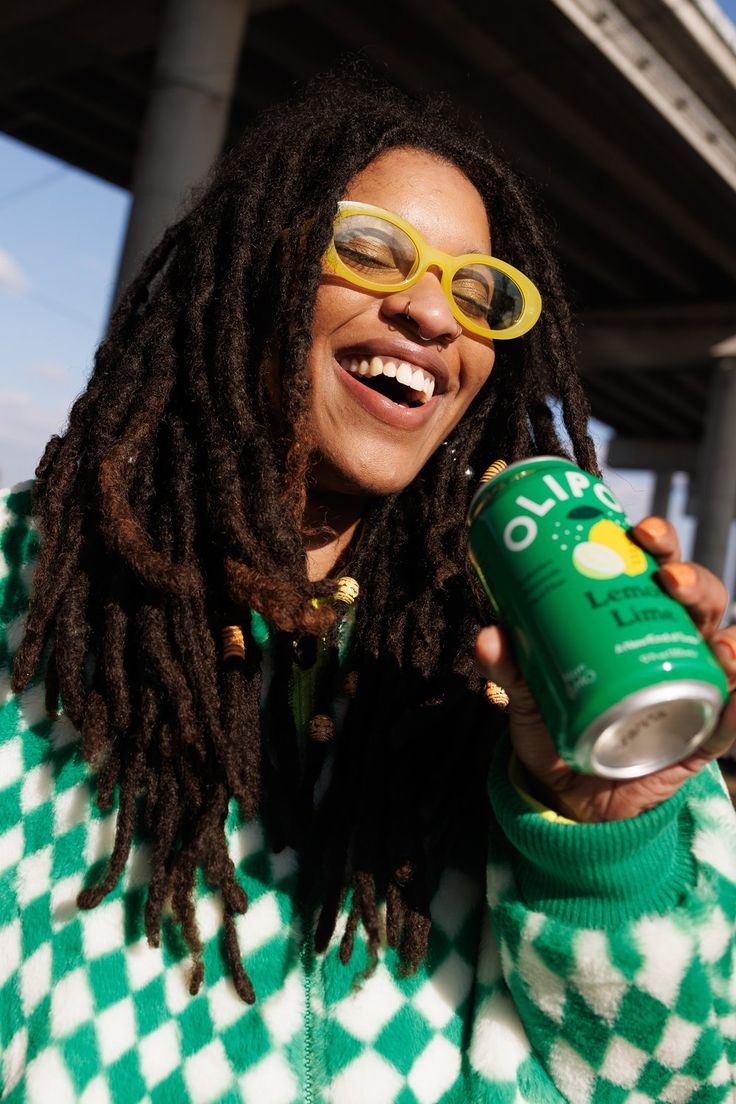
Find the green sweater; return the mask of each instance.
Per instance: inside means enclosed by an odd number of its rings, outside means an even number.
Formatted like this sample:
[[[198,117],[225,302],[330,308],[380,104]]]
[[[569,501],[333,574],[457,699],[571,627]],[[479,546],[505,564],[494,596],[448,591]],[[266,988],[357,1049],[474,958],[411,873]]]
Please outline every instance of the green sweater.
[[[508,780],[508,744],[500,742],[489,781],[494,818],[487,841],[487,869],[447,870],[433,900],[429,957],[415,976],[403,977],[392,949],[382,950],[377,970],[358,989],[352,983],[367,959],[360,937],[348,968],[337,959],[340,925],[325,955],[316,956],[295,917],[296,855],[270,852],[260,823],[242,823],[233,807],[227,826],[231,853],[251,905],[238,922],[240,943],[258,998],[254,1007],[240,1003],[229,980],[220,939],[220,897],[200,884],[196,911],[205,947],[206,979],[198,997],[187,994],[188,959],[172,920],[164,920],[161,948],[149,948],[142,930],[148,849],[137,845],[119,886],[95,911],[80,913],[74,901],[86,878],[98,876],[110,852],[115,814],[101,815],[89,798],[95,784],[79,755],[77,735],[66,718],[47,720],[40,681],[16,697],[9,690],[9,665],[21,635],[37,540],[29,519],[30,491],[27,485],[0,500],[0,1077],[7,1102],[114,1104],[208,1102],[370,1104],[553,1104],[646,1104],[653,1101],[707,1104],[733,1099],[736,1074],[736,986],[731,977],[736,907],[736,838],[733,811],[715,767],[709,767],[663,805],[633,820],[596,826],[552,823],[528,808]]]

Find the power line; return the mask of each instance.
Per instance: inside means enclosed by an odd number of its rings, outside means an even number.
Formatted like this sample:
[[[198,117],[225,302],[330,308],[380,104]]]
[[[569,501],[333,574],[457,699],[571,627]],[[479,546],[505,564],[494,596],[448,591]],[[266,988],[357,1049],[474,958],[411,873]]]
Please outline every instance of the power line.
[[[4,195],[0,195],[0,207],[3,207],[34,192],[41,190],[54,184],[67,174],[69,170],[65,168],[58,168],[29,184],[11,190]]]
[[[99,323],[94,321],[93,319],[53,299],[29,290],[25,296],[39,305],[66,319],[89,329],[98,330]]]

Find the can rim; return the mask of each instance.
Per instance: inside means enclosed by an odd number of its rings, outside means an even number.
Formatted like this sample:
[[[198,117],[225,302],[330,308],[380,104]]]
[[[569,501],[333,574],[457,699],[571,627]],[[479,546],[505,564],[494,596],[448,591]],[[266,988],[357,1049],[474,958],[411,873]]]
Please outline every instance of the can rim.
[[[525,470],[543,463],[553,463],[576,467],[574,462],[565,457],[549,454],[543,454],[530,457],[511,463],[487,482],[481,485],[474,493],[469,505],[466,522],[468,526],[474,521],[481,505],[491,493],[495,494],[502,485],[506,485],[509,481],[519,477],[521,473],[520,469]]]
[[[584,769],[598,776],[616,779],[628,779],[640,777],[678,762],[693,752],[706,741],[714,729],[724,702],[723,692],[716,684],[702,679],[681,679],[656,682],[628,694],[606,710],[587,726],[577,743],[575,753],[577,760],[585,764]],[[637,713],[643,713],[655,706],[669,706],[676,709],[682,702],[701,709],[701,724],[677,745],[673,742],[668,752],[648,759],[644,757],[626,765],[607,762],[600,748],[602,740],[615,737],[618,726],[630,723]]]

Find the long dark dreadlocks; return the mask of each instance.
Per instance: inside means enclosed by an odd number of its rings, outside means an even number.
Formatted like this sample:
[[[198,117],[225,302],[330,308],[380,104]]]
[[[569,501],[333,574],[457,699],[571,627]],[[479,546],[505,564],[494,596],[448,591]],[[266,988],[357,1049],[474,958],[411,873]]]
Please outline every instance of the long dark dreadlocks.
[[[38,467],[34,500],[43,538],[27,629],[15,663],[14,688],[25,688],[49,647],[46,681],[49,709],[60,702],[82,737],[82,756],[98,773],[97,802],[106,809],[120,791],[115,843],[105,878],[80,894],[79,906],[91,909],[115,886],[127,860],[142,798],[143,828],[154,845],[144,920],[148,940],[158,944],[162,907],[169,897],[195,961],[190,990],[197,992],[203,968],[192,895],[197,869],[223,894],[226,941],[235,985],[245,1001],[256,999],[239,955],[234,918],[248,907],[227,848],[224,824],[231,798],[245,818],[266,817],[274,846],[296,845],[317,912],[316,946],[325,949],[348,890],[353,898],[339,953],[347,963],[360,921],[374,955],[380,938],[377,900],[385,897],[387,937],[411,970],[427,952],[430,892],[460,825],[486,818],[481,770],[500,717],[485,703],[471,653],[475,632],[487,615],[464,553],[464,518],[473,486],[463,473],[496,458],[563,452],[548,398],[558,401],[577,463],[595,472],[569,317],[555,261],[525,191],[485,138],[465,131],[444,101],[408,98],[359,74],[314,81],[301,99],[268,111],[216,169],[206,190],[152,252],[113,318],[87,389],[74,405],[65,435],[52,438]],[[498,344],[494,373],[452,435],[406,491],[375,502],[349,570],[361,583],[353,646],[359,691],[335,746],[332,785],[316,814],[290,764],[291,715],[276,703],[277,754],[262,755],[259,653],[250,639],[245,661],[223,665],[217,650],[223,624],[249,624],[248,609],[258,610],[276,628],[278,640],[334,633],[335,606],[310,602],[335,588],[307,580],[303,524],[309,464],[309,381],[305,369],[321,261],[337,204],[352,176],[383,151],[399,146],[420,148],[456,164],[475,185],[487,206],[496,253],[528,273],[541,289],[546,308],[537,327],[522,340]],[[282,377],[280,418],[274,418],[266,365],[275,361]]]

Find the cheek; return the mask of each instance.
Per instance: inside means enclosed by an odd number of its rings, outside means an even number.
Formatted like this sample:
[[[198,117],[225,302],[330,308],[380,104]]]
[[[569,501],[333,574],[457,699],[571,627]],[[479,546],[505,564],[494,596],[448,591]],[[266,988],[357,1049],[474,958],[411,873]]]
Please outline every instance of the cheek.
[[[324,280],[320,285],[316,296],[312,327],[312,339],[314,347],[324,346],[344,326],[348,324],[358,315],[370,308],[373,299],[356,289],[341,286]]]
[[[495,361],[495,346],[480,346],[473,342],[473,346],[465,359],[465,367],[463,373],[463,391],[467,407],[481,390],[488,380],[492,373]]]

